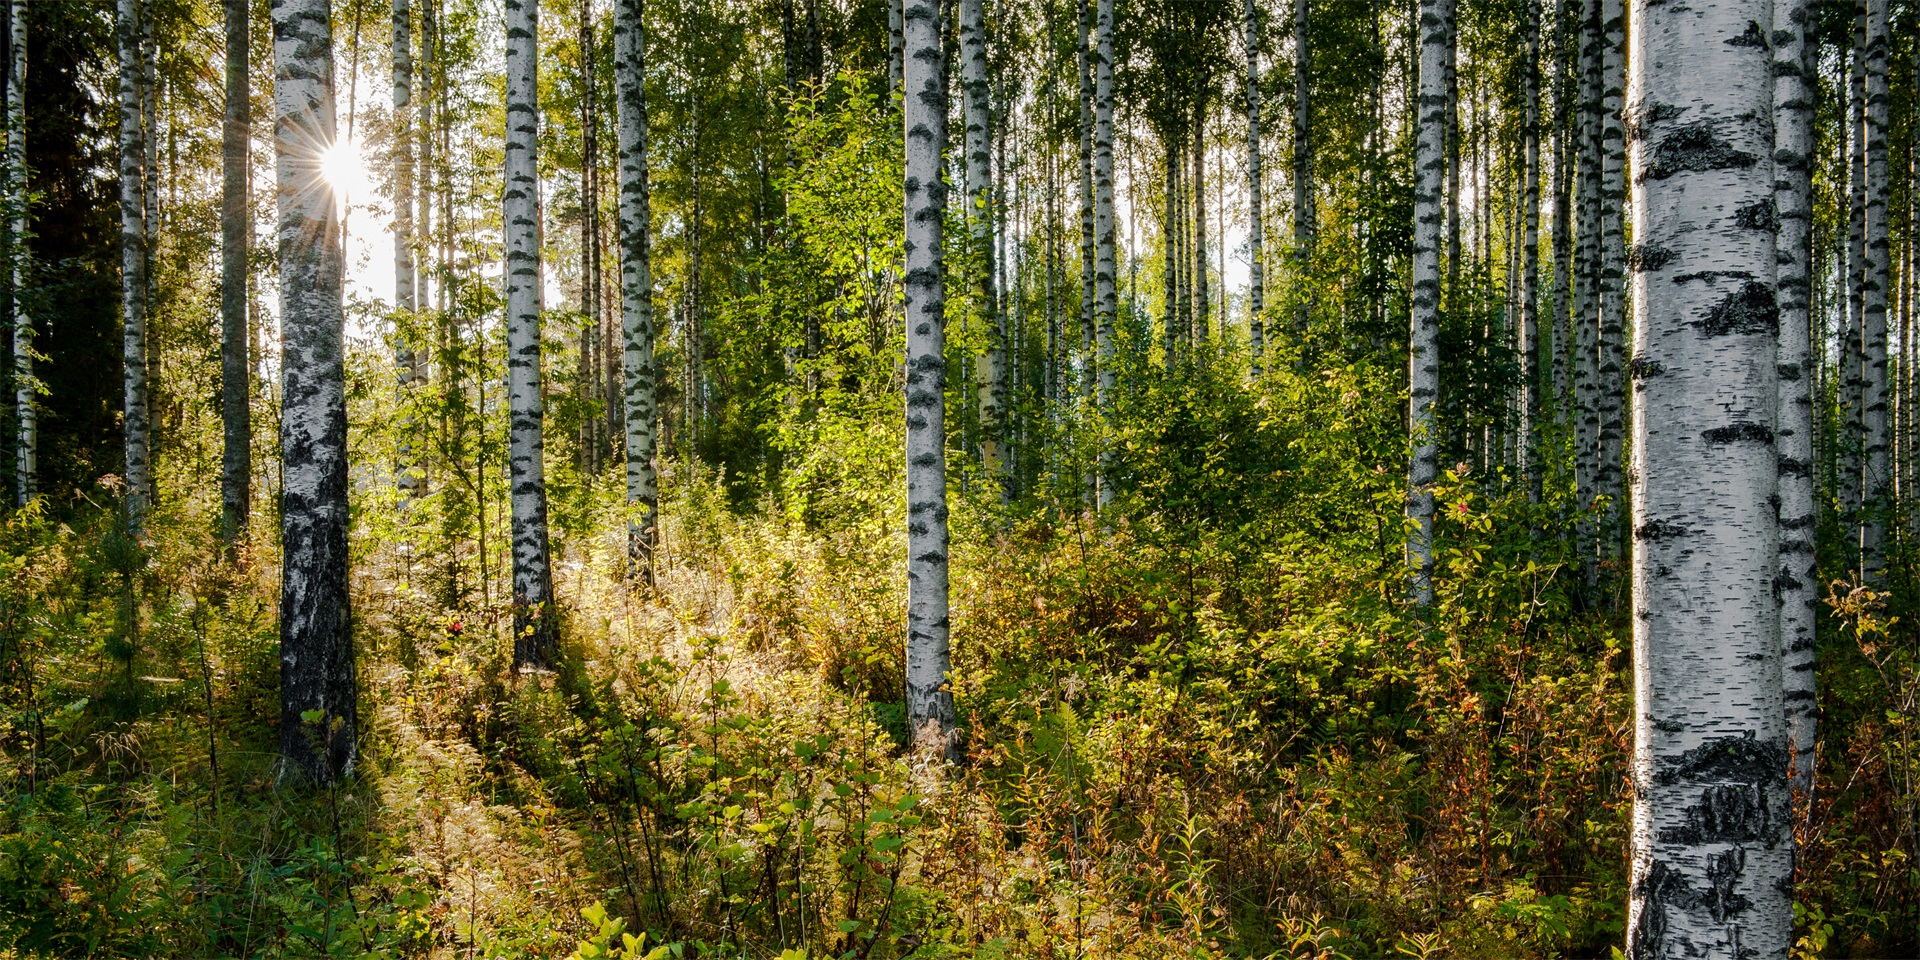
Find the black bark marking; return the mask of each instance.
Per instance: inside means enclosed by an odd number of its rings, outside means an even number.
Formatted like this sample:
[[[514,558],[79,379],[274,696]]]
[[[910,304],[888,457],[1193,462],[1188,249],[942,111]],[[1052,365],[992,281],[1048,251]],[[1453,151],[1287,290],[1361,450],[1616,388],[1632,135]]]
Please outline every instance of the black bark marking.
[[[1766,284],[1756,281],[1748,281],[1714,305],[1700,325],[1706,336],[1714,337],[1736,334],[1772,334],[1778,330],[1779,310],[1774,290]]]
[[[1774,431],[1765,425],[1751,422],[1741,421],[1707,430],[1702,435],[1709,443],[1720,445],[1741,442],[1756,442],[1770,444],[1774,441]]]
[[[1710,120],[1699,120],[1673,127],[1653,145],[1641,180],[1663,180],[1682,173],[1729,169],[1748,169],[1759,160],[1754,154],[1737,149],[1726,141]]]

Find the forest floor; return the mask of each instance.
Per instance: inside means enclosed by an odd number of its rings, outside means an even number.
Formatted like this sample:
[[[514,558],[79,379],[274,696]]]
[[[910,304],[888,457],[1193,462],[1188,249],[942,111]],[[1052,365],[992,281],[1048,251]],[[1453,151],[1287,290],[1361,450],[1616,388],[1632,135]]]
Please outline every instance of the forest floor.
[[[1449,554],[1451,588],[1432,620],[1408,620],[1375,559],[1306,535],[1251,550],[1233,535],[1124,522],[1105,534],[1076,512],[1006,520],[956,513],[954,673],[967,757],[955,767],[915,759],[903,747],[895,538],[883,515],[824,528],[776,512],[729,509],[720,490],[689,480],[669,505],[658,587],[624,589],[616,518],[569,538],[558,571],[566,665],[558,675],[517,675],[509,666],[499,557],[481,588],[470,552],[427,557],[377,543],[355,553],[354,593],[362,755],[351,783],[315,792],[276,777],[276,564],[265,550],[224,560],[199,519],[166,512],[137,550],[102,512],[56,522],[29,511],[6,522],[4,615],[13,659],[0,804],[0,957],[641,956],[656,943],[676,957],[1605,956],[1623,930],[1630,685],[1617,622],[1541,606],[1552,569],[1508,563],[1495,548]],[[1807,955],[1873,955],[1900,931],[1912,872],[1898,850],[1902,803],[1887,725],[1834,733],[1833,768],[1865,756],[1828,807],[1820,846],[1802,855],[1817,884],[1803,889]],[[469,596],[447,602],[449,570]]]

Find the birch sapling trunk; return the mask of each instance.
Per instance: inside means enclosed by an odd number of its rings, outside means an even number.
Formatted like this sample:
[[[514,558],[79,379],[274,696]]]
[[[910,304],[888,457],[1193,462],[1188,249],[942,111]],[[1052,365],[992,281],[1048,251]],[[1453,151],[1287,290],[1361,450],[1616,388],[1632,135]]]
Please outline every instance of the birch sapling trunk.
[[[1862,452],[1862,508],[1860,526],[1861,583],[1873,587],[1883,586],[1886,540],[1886,518],[1890,511],[1888,351],[1888,294],[1891,287],[1887,141],[1888,117],[1888,0],[1865,0],[1866,36],[1864,138],[1866,165],[1863,277],[1861,286],[1862,348],[1861,432]]]
[[[119,92],[119,153],[123,316],[123,419],[125,508],[130,528],[137,534],[143,528],[151,492],[150,419],[146,352],[147,262],[146,132],[142,77],[146,59],[142,50],[141,8],[137,0],[117,0],[116,28],[120,59]]]
[[[645,61],[644,0],[615,0],[615,99],[618,118],[620,244],[621,248],[623,422],[627,505],[629,574],[653,584],[658,510],[655,333],[652,299],[650,201],[645,90]]]
[[[348,587],[348,477],[343,353],[342,256],[338,200],[320,172],[319,161],[336,139],[329,0],[277,0],[272,6],[275,63],[276,157],[282,343],[281,506],[283,554],[281,592],[281,753],[289,769],[316,783],[330,783],[351,775],[356,757],[357,702]]]
[[[1194,303],[1192,340],[1197,353],[1211,334],[1211,310],[1208,268],[1205,162],[1206,85],[1203,71],[1196,71],[1194,95],[1192,133],[1192,176],[1188,206],[1192,215],[1194,246],[1191,255],[1192,273],[1194,285]]]
[[[251,113],[250,92],[250,12],[248,0],[225,0],[226,37],[225,96],[222,154],[221,341],[221,396],[223,431],[222,484],[222,531],[227,541],[236,542],[247,527],[250,512],[251,448],[250,401],[252,387],[249,351],[248,260],[252,241],[249,202]]]
[[[1540,0],[1524,0],[1525,62],[1521,67],[1522,97],[1522,155],[1520,281],[1517,293],[1519,322],[1518,346],[1521,384],[1516,460],[1521,469],[1530,503],[1540,503],[1543,491],[1539,428],[1543,411],[1539,311],[1539,196],[1541,171],[1540,126]]]
[[[1311,52],[1312,48],[1308,12],[1308,0],[1293,0],[1295,56],[1295,81],[1292,121],[1294,299],[1295,303],[1294,336],[1304,338],[1308,330],[1312,299],[1313,249],[1315,242],[1317,218],[1313,178],[1310,97]]]
[[[1647,3],[1635,7],[1632,26],[1634,274],[1633,561],[1635,707],[1634,796],[1627,954],[1636,960],[1678,957],[1785,958],[1791,941],[1793,850],[1775,577],[1778,569],[1777,520],[1770,505],[1778,489],[1776,239],[1773,221],[1771,0],[1698,0],[1690,5]]]
[[[8,0],[10,66],[5,93],[7,114],[6,171],[10,214],[12,338],[14,386],[17,423],[15,477],[18,504],[24,506],[36,493],[37,455],[37,385],[33,370],[33,331],[28,299],[31,271],[30,249],[29,182],[26,153],[25,99],[27,58],[26,0]]]
[[[1408,525],[1407,555],[1411,598],[1422,608],[1433,602],[1433,485],[1437,476],[1437,430],[1434,411],[1439,388],[1440,234],[1447,214],[1443,211],[1447,118],[1451,111],[1448,82],[1452,58],[1454,0],[1421,0],[1419,11],[1420,52],[1414,172],[1413,281],[1409,345],[1409,483],[1406,505]]]
[[[551,670],[557,663],[558,651],[549,554],[544,462],[540,316],[542,296],[537,158],[537,48],[538,0],[506,0],[506,62],[507,140],[504,159],[503,219],[506,243],[506,277],[510,487],[513,565],[514,665],[521,670]]]
[[[1594,476],[1597,602],[1610,607],[1610,584],[1618,581],[1605,575],[1617,563],[1624,545],[1621,524],[1625,501],[1622,471],[1625,394],[1625,309],[1623,223],[1625,200],[1625,135],[1622,120],[1625,26],[1621,0],[1599,0],[1601,49],[1598,64],[1600,72],[1598,202],[1599,226],[1596,255],[1596,310]]]
[[[395,335],[395,362],[403,405],[408,404],[420,365],[413,341],[415,326],[413,315],[417,311],[413,227],[413,136],[411,120],[412,55],[410,6],[408,0],[392,0],[392,100],[395,126],[392,154],[394,205],[393,209],[395,306],[401,317]],[[421,476],[413,457],[411,445],[412,424],[410,415],[401,418],[397,486],[404,497],[416,496],[421,486]]]
[[[980,426],[979,453],[987,475],[997,486],[998,497],[1004,504],[1010,491],[1010,477],[1005,448],[1005,383],[1006,327],[995,287],[995,213],[992,184],[992,128],[983,0],[959,0],[959,31],[965,113],[964,146],[968,202],[966,214],[974,256],[975,296],[986,330],[986,349],[981,359],[976,390]]]
[[[1848,226],[1846,256],[1846,307],[1838,345],[1840,401],[1843,434],[1839,447],[1838,493],[1842,515],[1850,525],[1856,553],[1848,565],[1857,574],[1857,554],[1863,490],[1865,361],[1863,340],[1865,290],[1867,171],[1865,142],[1866,112],[1866,16],[1864,0],[1847,0],[1846,7],[1850,12],[1852,44],[1848,61],[1849,88],[1844,139],[1848,146]]]
[[[1245,91],[1246,95],[1248,201],[1249,231],[1249,344],[1253,377],[1261,376],[1264,345],[1264,314],[1265,308],[1262,155],[1260,143],[1260,79],[1258,55],[1258,16],[1254,0],[1243,0],[1243,39],[1246,61]]]
[[[1080,338],[1082,346],[1082,376],[1079,383],[1084,409],[1093,410],[1097,368],[1095,353],[1095,250],[1093,164],[1093,110],[1094,92],[1091,41],[1093,15],[1092,0],[1078,0],[1078,37],[1077,64],[1079,88],[1079,207],[1081,242],[1080,253],[1081,265]],[[1097,485],[1097,480],[1088,486],[1091,495]]]
[[[1111,407],[1117,383],[1114,365],[1117,304],[1116,226],[1114,204],[1114,85],[1113,62],[1114,0],[1096,0],[1095,39],[1093,54],[1094,92],[1093,154],[1095,260],[1095,305],[1099,380],[1098,387],[1099,407],[1103,413]],[[1113,457],[1112,444],[1102,439],[1099,449],[1098,507],[1105,508],[1114,498]]]
[[[1576,148],[1578,160],[1578,229],[1575,253],[1575,283],[1570,362],[1574,399],[1575,547],[1583,597],[1591,601],[1598,582],[1595,503],[1598,487],[1599,380],[1597,367],[1602,187],[1601,163],[1602,107],[1601,0],[1587,0],[1582,7],[1579,40],[1579,113]]]
[[[942,175],[948,108],[939,0],[904,0],[904,179],[906,346],[905,399],[908,516],[906,694],[907,715],[915,746],[929,754],[957,760],[958,746],[949,671],[948,509],[945,470],[944,389],[944,325],[945,291],[942,251],[946,190]]]
[[[1775,264],[1780,316],[1777,355],[1778,402],[1775,431],[1778,448],[1778,602],[1787,739],[1796,809],[1805,809],[1812,797],[1818,708],[1815,693],[1816,613],[1819,600],[1815,550],[1816,508],[1814,472],[1812,369],[1814,361],[1810,339],[1813,127],[1816,94],[1810,0],[1775,0],[1773,9],[1775,160],[1774,202],[1777,221]]]

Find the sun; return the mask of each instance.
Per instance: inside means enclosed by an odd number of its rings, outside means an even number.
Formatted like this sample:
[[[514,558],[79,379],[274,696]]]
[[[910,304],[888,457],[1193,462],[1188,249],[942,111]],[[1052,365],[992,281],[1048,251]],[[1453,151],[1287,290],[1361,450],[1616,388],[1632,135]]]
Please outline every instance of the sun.
[[[371,192],[371,173],[359,145],[352,139],[343,137],[322,152],[320,159],[321,176],[333,193],[337,203],[345,203],[348,197],[365,196]]]

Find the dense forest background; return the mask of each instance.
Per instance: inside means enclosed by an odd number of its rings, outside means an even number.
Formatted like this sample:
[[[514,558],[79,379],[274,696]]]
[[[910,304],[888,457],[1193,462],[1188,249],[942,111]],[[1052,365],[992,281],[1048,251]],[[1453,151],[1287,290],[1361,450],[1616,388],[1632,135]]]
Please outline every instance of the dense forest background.
[[[1098,330],[1093,261],[1091,3],[985,0],[978,70],[965,64],[961,0],[942,17],[953,92],[943,247],[954,764],[912,750],[901,615],[907,606],[902,54],[886,0],[650,0],[643,8],[659,511],[646,580],[634,577],[623,424],[619,112],[611,0],[546,0],[540,12],[537,157],[545,454],[557,655],[551,672],[518,670],[507,295],[505,8],[498,0],[412,0],[411,101],[396,111],[392,0],[332,0],[332,80],[340,141],[321,172],[342,205],[350,577],[359,753],[350,778],[293,784],[281,759],[281,278],[276,268],[273,26],[267,2],[249,3],[244,404],[251,513],[236,529],[223,498],[222,235],[227,6],[216,0],[147,0],[145,351],[153,455],[150,505],[129,521],[124,409],[121,50],[111,3],[15,0],[24,53],[24,230],[4,292],[31,335],[0,340],[8,397],[0,481],[33,494],[0,518],[0,957],[647,957],[1169,957],[1605,956],[1626,938],[1634,743],[1624,282],[1638,254],[1617,165],[1624,28],[1608,0],[1459,0],[1449,70],[1433,424],[1430,601],[1408,602],[1409,333],[1414,286],[1420,13],[1407,1],[1109,1],[1114,313]],[[1920,953],[1919,378],[1914,377],[1920,7],[1881,2],[1879,125],[1868,106],[1863,6],[1820,0],[1807,7],[1812,89],[1811,364],[1819,740],[1811,796],[1794,811],[1794,956],[1893,957]],[[1886,488],[1863,491],[1862,302],[1867,129],[1880,135]],[[414,306],[396,298],[394,179],[404,164],[414,192]],[[18,395],[37,413],[27,475]]]

